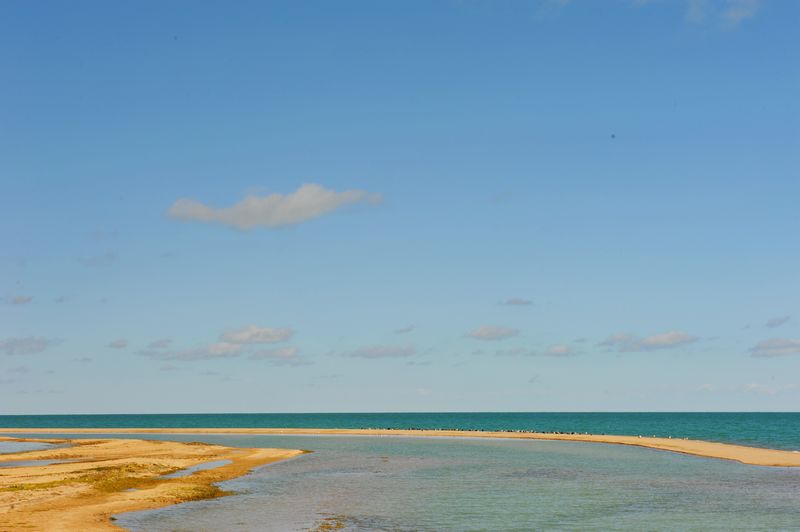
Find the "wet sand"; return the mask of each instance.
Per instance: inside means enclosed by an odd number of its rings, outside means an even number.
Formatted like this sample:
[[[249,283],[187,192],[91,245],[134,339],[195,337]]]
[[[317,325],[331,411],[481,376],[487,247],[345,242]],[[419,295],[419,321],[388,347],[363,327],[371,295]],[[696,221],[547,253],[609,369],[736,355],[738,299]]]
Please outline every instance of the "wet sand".
[[[156,508],[193,500],[217,497],[227,495],[214,484],[246,474],[256,467],[303,454],[300,450],[232,448],[212,444],[122,439],[80,439],[76,440],[36,440],[70,445],[52,449],[1,454],[2,462],[41,460],[69,460],[69,462],[46,465],[0,468],[0,530],[25,530],[70,531],[119,530],[111,519],[114,514]],[[176,478],[163,478],[163,476],[192,466],[221,460],[221,466]],[[0,442],[10,440],[0,437]]]
[[[684,439],[630,436],[548,433],[526,432],[506,432],[439,430],[359,429],[263,428],[200,428],[186,429],[176,428],[166,429],[137,428],[113,429],[104,428],[92,429],[0,429],[0,433],[32,433],[53,434],[60,433],[83,434],[200,434],[329,435],[390,436],[495,438],[573,441],[627,445],[713,458],[731,460],[751,465],[766,466],[800,467],[800,452],[752,447],[723,443]]]

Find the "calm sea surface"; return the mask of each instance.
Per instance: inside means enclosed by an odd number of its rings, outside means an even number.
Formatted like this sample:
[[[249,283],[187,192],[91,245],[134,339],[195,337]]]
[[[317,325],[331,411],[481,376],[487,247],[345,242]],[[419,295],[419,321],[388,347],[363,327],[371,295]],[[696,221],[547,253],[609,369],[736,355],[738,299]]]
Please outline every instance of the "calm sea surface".
[[[133,531],[279,531],[312,530],[328,519],[335,519],[348,531],[645,530],[800,530],[800,468],[768,468],[633,447],[574,442],[512,441],[461,438],[235,435],[161,435],[132,435],[137,438],[203,441],[232,446],[312,449],[312,454],[266,466],[221,486],[237,495],[209,501],[199,501],[157,510],[119,515],[117,523]],[[365,427],[517,429],[682,436],[800,450],[799,414],[368,414],[109,416],[63,416],[0,417],[0,426],[57,427]]]
[[[349,413],[345,414],[196,414],[0,416],[0,427],[77,428],[93,427],[122,428],[144,427],[149,428],[179,427],[184,428],[268,427],[343,428],[449,428],[491,430],[521,430],[577,432],[608,434],[682,437],[794,450],[800,450],[800,413]]]

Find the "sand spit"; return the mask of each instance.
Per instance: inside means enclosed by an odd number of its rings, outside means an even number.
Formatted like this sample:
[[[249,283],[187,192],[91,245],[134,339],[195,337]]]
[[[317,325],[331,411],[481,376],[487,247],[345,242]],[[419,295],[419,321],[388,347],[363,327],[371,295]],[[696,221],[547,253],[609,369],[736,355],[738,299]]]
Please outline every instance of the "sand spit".
[[[562,433],[516,432],[501,432],[454,430],[353,429],[270,428],[165,428],[153,429],[147,428],[103,429],[0,429],[0,433],[53,434],[60,433],[83,434],[207,434],[326,435],[393,436],[496,438],[573,441],[628,445],[681,453],[705,457],[731,460],[751,465],[767,466],[800,467],[800,452],[752,447],[707,441],[672,438]]]
[[[202,443],[189,443],[124,439],[79,439],[75,440],[37,440],[71,445],[53,449],[2,454],[3,462],[39,460],[67,460],[71,462],[39,466],[0,468],[0,530],[26,530],[69,531],[120,530],[111,519],[114,514],[156,508],[182,502],[227,495],[214,484],[243,475],[257,467],[301,454],[300,450],[233,448]],[[177,478],[160,478],[165,475],[185,468],[212,461],[225,461],[225,465]]]

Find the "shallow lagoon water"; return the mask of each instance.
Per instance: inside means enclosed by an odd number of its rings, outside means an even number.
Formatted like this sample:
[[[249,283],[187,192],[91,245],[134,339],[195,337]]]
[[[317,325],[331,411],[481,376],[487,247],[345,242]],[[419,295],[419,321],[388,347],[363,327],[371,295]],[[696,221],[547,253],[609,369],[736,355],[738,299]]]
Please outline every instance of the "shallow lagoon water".
[[[7,441],[0,441],[0,454],[6,454],[24,452],[44,450],[55,448],[55,444],[43,442],[29,442]]]
[[[300,448],[315,452],[261,468],[246,476],[222,484],[222,488],[239,493],[226,498],[188,503],[163,509],[119,515],[117,524],[135,531],[309,530],[326,518],[337,518],[348,530],[427,531],[563,529],[568,530],[787,530],[800,528],[800,469],[768,468],[639,448],[592,443],[439,438],[280,436],[198,436],[158,435],[159,439],[197,440],[234,446]]]
[[[164,475],[160,478],[179,478],[188,476],[200,471],[208,470],[223,466],[231,463],[231,460],[217,460],[203,463],[185,468],[170,474]]]
[[[29,460],[25,461],[5,461],[7,462],[0,461],[0,468],[19,467],[42,466],[65,463],[69,463],[71,460]]]

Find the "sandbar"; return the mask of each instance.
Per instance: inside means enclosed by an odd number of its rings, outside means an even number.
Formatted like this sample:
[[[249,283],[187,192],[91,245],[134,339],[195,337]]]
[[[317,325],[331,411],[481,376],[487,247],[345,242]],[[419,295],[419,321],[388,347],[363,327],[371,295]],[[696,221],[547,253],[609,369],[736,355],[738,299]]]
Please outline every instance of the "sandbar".
[[[234,448],[197,442],[176,442],[153,440],[115,439],[76,439],[72,440],[36,440],[69,445],[51,449],[2,454],[5,463],[19,461],[22,467],[0,467],[0,530],[96,531],[121,530],[113,524],[112,516],[119,513],[157,508],[188,501],[224,496],[228,494],[215,484],[241,476],[257,467],[305,453],[301,450],[257,448]],[[167,474],[209,462],[220,462],[220,466],[173,478],[164,478]],[[32,460],[49,460],[68,461],[47,465],[24,466]],[[10,440],[0,437],[0,442]]]
[[[522,432],[502,432],[459,430],[353,429],[277,428],[82,428],[78,429],[64,428],[30,429],[18,428],[10,429],[0,428],[0,434],[17,433],[38,434],[213,434],[290,435],[342,435],[365,436],[446,437],[521,439],[590,442],[635,446],[711,458],[730,460],[750,465],[782,467],[800,467],[800,452],[794,451],[763,448],[709,441],[674,438],[566,433]]]

